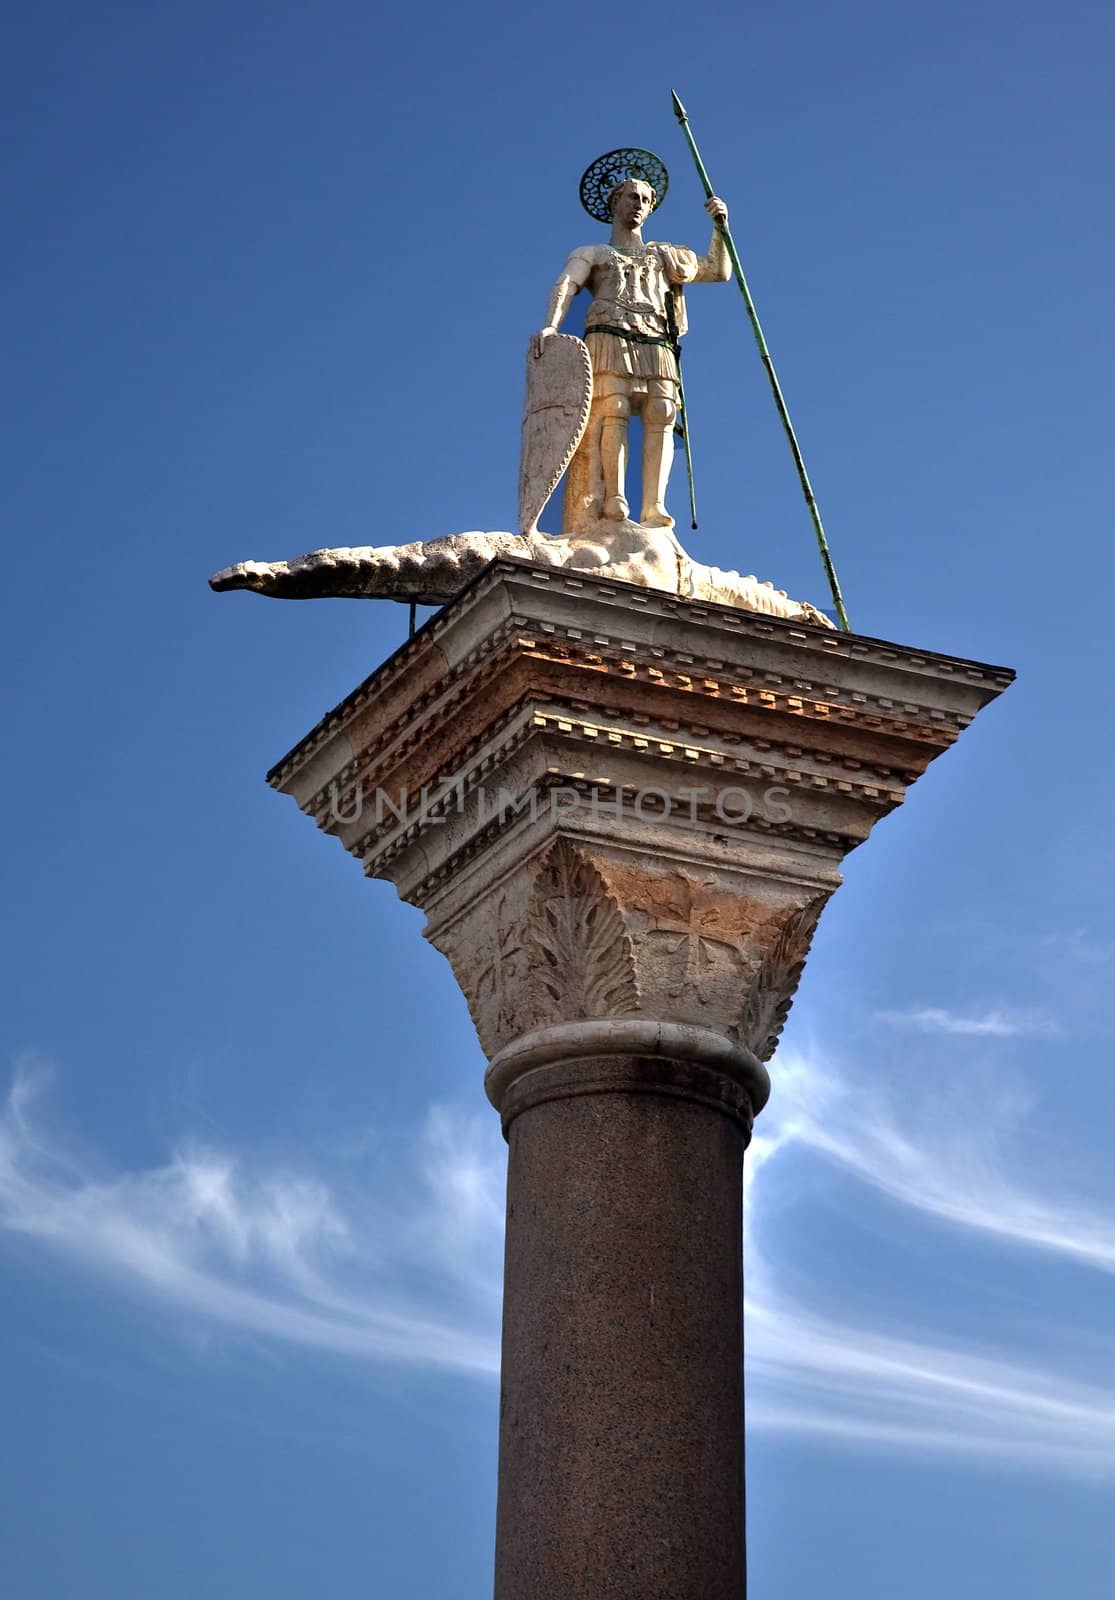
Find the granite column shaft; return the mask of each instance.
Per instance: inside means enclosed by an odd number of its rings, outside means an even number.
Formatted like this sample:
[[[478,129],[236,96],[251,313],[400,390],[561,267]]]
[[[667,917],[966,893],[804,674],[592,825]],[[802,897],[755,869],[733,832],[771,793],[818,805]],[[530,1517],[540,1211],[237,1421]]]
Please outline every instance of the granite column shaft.
[[[742,1351],[742,1163],[751,1123],[747,1097],[731,1079],[707,1067],[660,1058],[614,1056],[552,1064],[513,1083],[502,1104],[509,1159],[495,1600],[589,1600],[739,1600],[745,1592]]]

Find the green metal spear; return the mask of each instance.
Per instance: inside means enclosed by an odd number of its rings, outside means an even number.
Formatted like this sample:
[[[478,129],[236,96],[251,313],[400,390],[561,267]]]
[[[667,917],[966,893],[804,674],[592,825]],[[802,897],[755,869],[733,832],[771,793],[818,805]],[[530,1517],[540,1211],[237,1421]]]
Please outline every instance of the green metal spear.
[[[687,407],[679,357],[677,362],[678,368],[679,414],[678,420],[686,464],[691,518],[691,529],[696,531],[698,526],[695,496],[695,487],[689,426],[689,413]]]
[[[839,621],[843,631],[851,631],[837,575],[832,560],[816,500],[793,428],[786,404],[731,232],[726,222],[717,221],[715,225],[722,235],[737,283],[741,291],[763,365],[769,381],[778,413],[786,435],[809,512]],[[688,144],[707,197],[712,198],[715,193],[690,128],[686,111],[676,92],[672,92],[673,108]]]
[[[679,433],[683,443],[687,473],[691,519],[691,527],[695,532],[698,527],[688,411],[681,362],[681,350],[676,317],[675,302],[672,290],[666,290],[667,329],[673,346],[677,369],[679,407],[675,431]]]

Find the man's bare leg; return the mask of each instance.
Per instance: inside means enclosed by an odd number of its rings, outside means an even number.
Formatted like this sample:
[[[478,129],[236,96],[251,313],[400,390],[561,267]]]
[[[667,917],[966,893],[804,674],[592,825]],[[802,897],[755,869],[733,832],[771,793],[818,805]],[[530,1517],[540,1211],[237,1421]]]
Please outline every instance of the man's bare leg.
[[[604,487],[602,514],[608,520],[623,521],[629,517],[629,506],[624,494],[631,404],[627,396],[621,393],[604,394],[599,401],[601,414],[600,455]]]
[[[675,522],[665,507],[665,495],[673,457],[673,427],[676,411],[675,402],[663,396],[648,395],[643,404],[642,415],[644,436],[642,469],[643,489],[643,507],[640,520],[642,525],[651,528],[672,528]]]

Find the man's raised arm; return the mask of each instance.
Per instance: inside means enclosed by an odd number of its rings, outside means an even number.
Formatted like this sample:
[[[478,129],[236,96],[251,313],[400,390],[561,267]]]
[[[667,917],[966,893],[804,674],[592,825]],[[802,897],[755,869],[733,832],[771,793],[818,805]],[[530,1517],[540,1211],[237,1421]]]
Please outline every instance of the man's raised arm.
[[[731,265],[722,231],[716,224],[722,222],[726,224],[728,219],[727,205],[718,197],[712,195],[705,206],[715,225],[707,254],[699,259],[695,282],[725,282],[731,275]]]

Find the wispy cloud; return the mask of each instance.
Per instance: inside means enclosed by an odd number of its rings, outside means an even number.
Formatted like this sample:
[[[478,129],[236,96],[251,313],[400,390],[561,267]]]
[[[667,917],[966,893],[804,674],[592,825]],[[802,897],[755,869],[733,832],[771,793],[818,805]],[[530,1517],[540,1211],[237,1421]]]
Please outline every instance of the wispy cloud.
[[[484,1377],[497,1372],[504,1157],[495,1117],[470,1117],[445,1106],[432,1109],[403,1170],[358,1193],[304,1172],[276,1169],[210,1146],[183,1147],[158,1168],[106,1177],[67,1157],[41,1130],[46,1078],[26,1071],[18,1074],[0,1119],[0,1225],[177,1313],[236,1332],[364,1360],[431,1365]],[[763,1239],[771,1230],[763,1198],[775,1163],[790,1177],[803,1152],[822,1155],[893,1199],[928,1214],[1109,1271],[1115,1268],[1115,1223],[1109,1214],[1028,1191],[1011,1173],[1011,1138],[1023,1130],[1029,1107],[1023,1097],[987,1092],[977,1114],[954,1121],[942,1115],[940,1096],[904,1096],[898,1109],[860,1090],[829,1061],[784,1052],[776,1062],[776,1093],[749,1152],[747,1171],[749,1420],[754,1427],[815,1433],[898,1449],[943,1451],[1090,1472],[1115,1469],[1115,1407],[1106,1389],[1064,1377],[1067,1361],[1053,1369],[1003,1359],[995,1349],[909,1336],[843,1319],[838,1305],[822,1309],[790,1297]]]
[[[1070,1356],[1055,1370],[1004,1359],[997,1349],[894,1334],[803,1303],[787,1293],[766,1249],[762,1194],[772,1165],[792,1163],[805,1149],[818,1153],[905,1205],[962,1226],[1005,1236],[1018,1246],[1057,1251],[1073,1261],[1106,1271],[1115,1270],[1115,1212],[1037,1197],[1018,1185],[1006,1170],[1011,1133],[1025,1134],[1029,1103],[1022,1095],[966,1090],[968,1118],[951,1118],[943,1087],[903,1097],[903,1117],[887,1106],[877,1085],[853,1084],[833,1061],[783,1051],[775,1062],[776,1091],[748,1153],[745,1210],[750,1424],[779,1430],[804,1431],[895,1448],[962,1454],[1092,1473],[1115,1471],[1115,1406],[1108,1386],[1066,1378]],[[1065,1350],[1071,1348],[1072,1330],[1065,1328]]]
[[[981,1085],[971,1075],[950,1083],[944,1076],[903,1086],[899,1099],[877,1082],[856,1081],[838,1062],[787,1050],[778,1057],[775,1095],[754,1142],[759,1161],[787,1146],[809,1147],[901,1203],[957,1225],[995,1235],[1020,1247],[1050,1251],[1106,1272],[1115,1272],[1115,1203],[1101,1204],[1055,1190],[1049,1182],[1035,1189],[1016,1175],[1033,1167],[1025,1146],[1033,1142],[1030,1099],[1016,1086]]]
[[[916,1007],[904,1011],[882,1010],[874,1014],[876,1020],[896,1026],[907,1027],[923,1032],[975,1037],[1018,1037],[1030,1035],[1048,1036],[1057,1032],[1052,1021],[1041,1014],[1002,1009],[991,1009],[980,1015],[965,1015],[938,1007]]]
[[[488,1375],[498,1370],[498,1305],[502,1208],[487,1190],[479,1153],[485,1139],[476,1122],[434,1109],[418,1141],[406,1191],[388,1201],[361,1195],[358,1222],[345,1213],[323,1180],[292,1171],[270,1170],[212,1147],[183,1147],[165,1165],[105,1179],[84,1171],[41,1135],[30,1114],[49,1082],[42,1069],[19,1071],[0,1117],[0,1225],[162,1304],[244,1332],[358,1357],[435,1365]]]
[[[781,1431],[809,1432],[891,1446],[1053,1466],[1061,1470],[1115,1472],[1115,1407],[1108,1386],[1080,1382],[1035,1365],[1004,1361],[994,1351],[894,1336],[870,1327],[819,1314],[779,1292],[768,1263],[752,1244],[749,1255],[748,1328],[749,1422]]]

